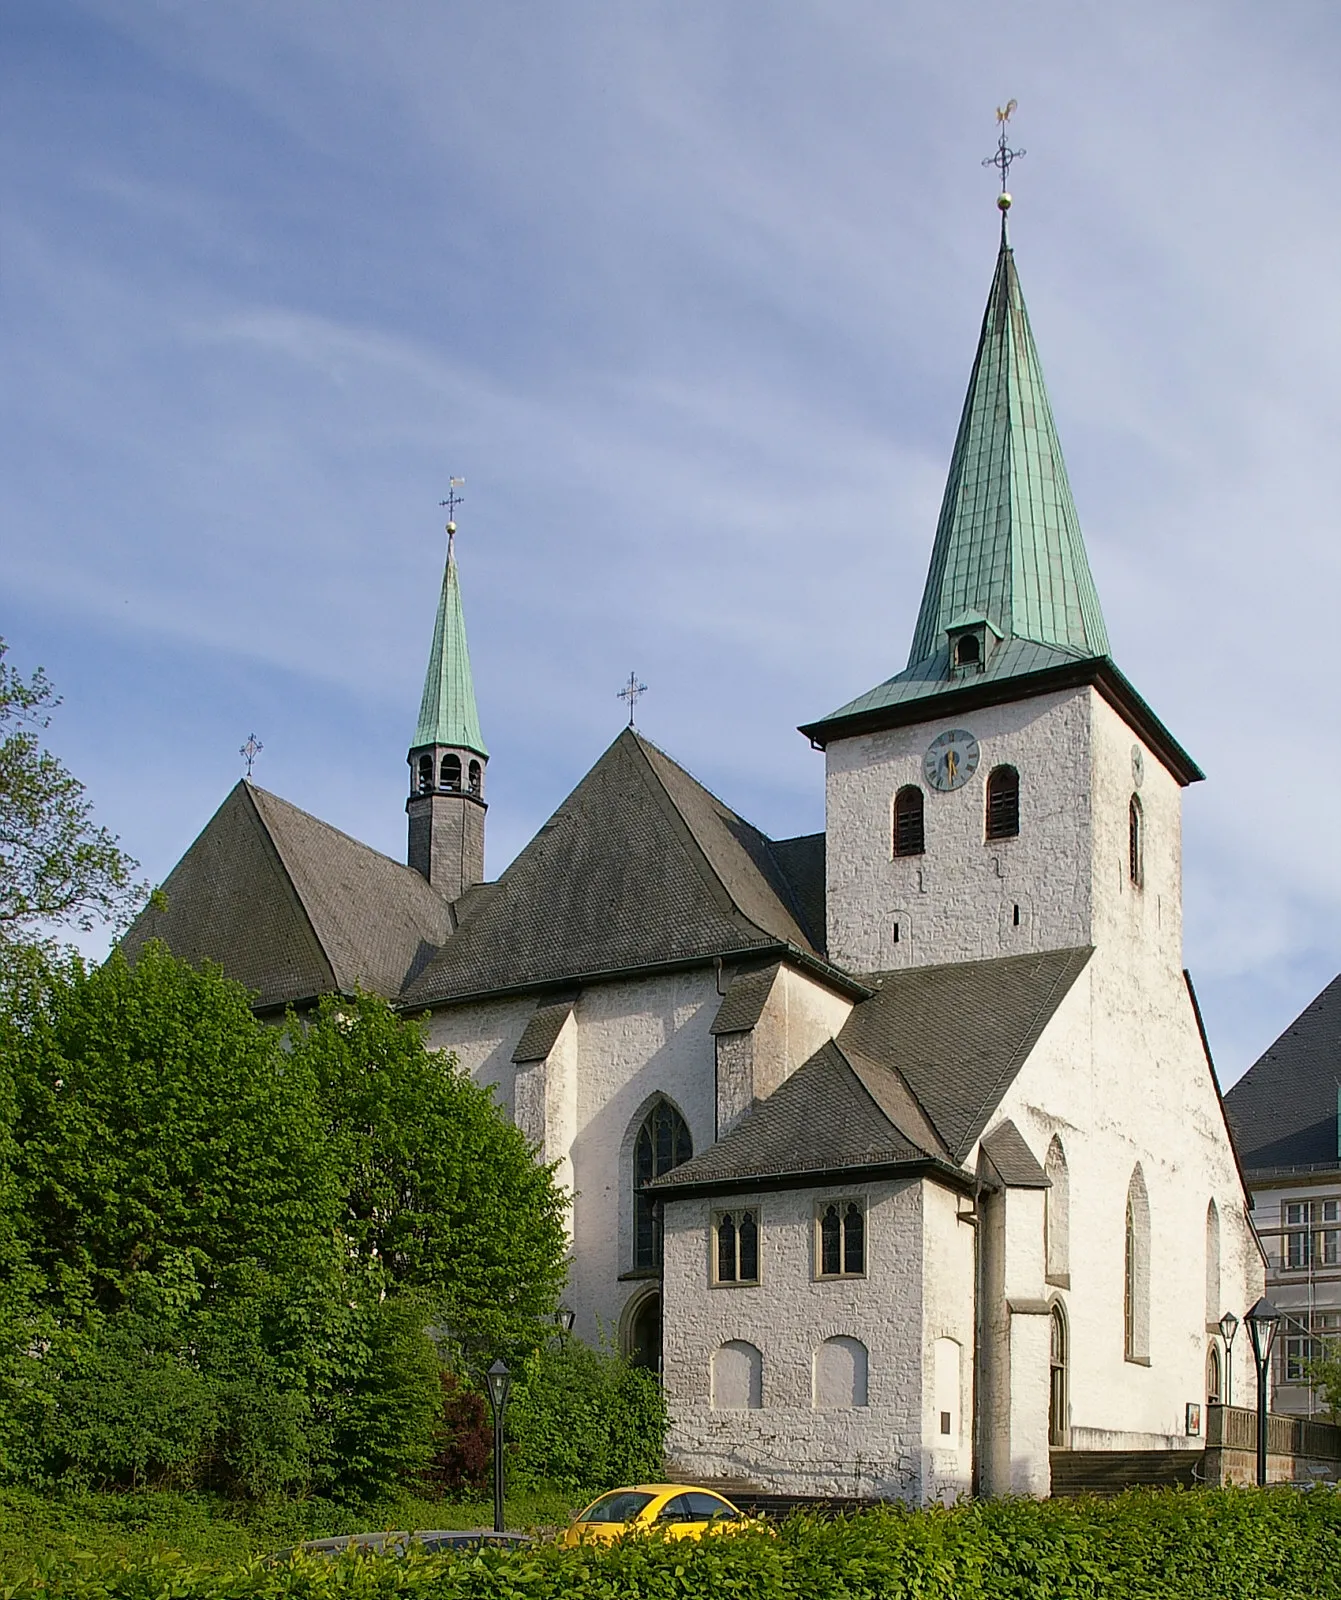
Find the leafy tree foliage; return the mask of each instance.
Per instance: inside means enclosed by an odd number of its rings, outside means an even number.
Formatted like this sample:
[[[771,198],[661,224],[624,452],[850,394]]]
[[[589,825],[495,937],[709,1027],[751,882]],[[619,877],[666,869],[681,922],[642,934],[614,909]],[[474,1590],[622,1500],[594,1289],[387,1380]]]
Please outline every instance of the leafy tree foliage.
[[[481,1342],[516,1356],[537,1345],[562,1283],[563,1199],[482,1089],[424,1045],[421,1030],[367,996],[328,1004],[308,1023],[292,1017],[283,1031],[257,1022],[241,987],[150,945],[132,967],[118,954],[97,970],[49,953],[8,969],[0,988],[0,1348],[0,1472],[38,1485],[60,1479],[119,1486],[174,1485],[259,1495],[285,1489],[376,1496],[417,1478],[431,1457],[441,1402],[438,1342],[447,1328],[462,1347]]]
[[[7,646],[0,638],[0,941],[18,940],[49,924],[71,923],[87,931],[100,921],[121,922],[143,897],[146,888],[132,879],[137,864],[121,850],[115,836],[95,825],[83,785],[42,744],[38,734],[47,727],[60,698],[40,668],[27,680],[6,662]]]

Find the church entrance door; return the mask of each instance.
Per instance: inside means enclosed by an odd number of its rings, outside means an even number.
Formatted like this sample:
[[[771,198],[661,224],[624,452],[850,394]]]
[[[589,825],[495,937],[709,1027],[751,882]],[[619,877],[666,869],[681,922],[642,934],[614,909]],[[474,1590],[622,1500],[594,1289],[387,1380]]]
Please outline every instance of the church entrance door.
[[[662,1366],[662,1308],[660,1292],[651,1292],[638,1303],[628,1325],[627,1354],[632,1365],[660,1374]]]

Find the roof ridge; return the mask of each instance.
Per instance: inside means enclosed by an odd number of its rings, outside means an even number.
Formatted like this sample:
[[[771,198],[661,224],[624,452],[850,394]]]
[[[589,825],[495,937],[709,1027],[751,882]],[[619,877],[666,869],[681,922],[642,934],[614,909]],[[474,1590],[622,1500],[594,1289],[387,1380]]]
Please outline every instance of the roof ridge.
[[[327,941],[318,927],[310,907],[296,880],[292,866],[274,835],[261,807],[257,802],[257,794],[265,795],[267,799],[280,799],[267,791],[261,790],[244,778],[238,782],[250,806],[264,839],[272,852],[292,895],[312,934],[330,972],[332,988],[343,989],[342,975],[337,973],[335,961]]]
[[[336,835],[350,844],[395,868],[402,873],[410,873],[431,889],[432,885],[413,868],[351,834],[291,801],[244,778],[238,781],[254,796],[259,795]]]

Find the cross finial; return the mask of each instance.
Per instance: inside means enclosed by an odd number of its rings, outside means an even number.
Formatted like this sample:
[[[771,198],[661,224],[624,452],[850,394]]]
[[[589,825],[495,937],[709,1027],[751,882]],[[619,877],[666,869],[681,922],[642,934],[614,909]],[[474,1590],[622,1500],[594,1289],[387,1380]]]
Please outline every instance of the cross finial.
[[[256,757],[264,747],[254,733],[250,733],[246,741],[239,749],[239,754],[244,758],[246,766],[246,778],[250,779]]]
[[[1012,98],[1002,107],[997,107],[996,116],[999,127],[998,149],[981,163],[986,167],[994,167],[1000,172],[1001,188],[997,202],[1002,214],[1003,238],[1005,233],[1006,214],[1012,202],[1012,198],[1007,189],[1008,174],[1013,161],[1028,154],[1024,149],[1012,149],[1007,142],[1008,122],[1017,108],[1017,101]]]
[[[449,493],[447,498],[439,502],[440,506],[447,509],[448,515],[446,530],[448,536],[450,553],[456,530],[455,519],[455,507],[463,501],[463,497],[456,492],[466,483],[464,477],[449,477]]]
[[[636,672],[631,672],[627,684],[618,692],[617,697],[627,701],[629,709],[629,727],[633,728],[635,724],[635,714],[636,704],[641,695],[647,692],[647,685],[639,681]]]

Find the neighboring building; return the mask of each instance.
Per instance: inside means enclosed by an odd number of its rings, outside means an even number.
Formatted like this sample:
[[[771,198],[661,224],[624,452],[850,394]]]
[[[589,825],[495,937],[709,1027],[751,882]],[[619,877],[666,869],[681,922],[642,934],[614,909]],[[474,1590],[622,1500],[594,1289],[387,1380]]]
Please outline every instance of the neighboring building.
[[[907,669],[803,731],[827,756],[825,833],[772,842],[634,731],[625,729],[496,883],[484,883],[485,765],[451,543],[419,725],[410,749],[409,866],[402,868],[249,784],[240,784],[167,880],[167,910],[148,910],[126,939],[132,951],[154,935],[191,957],[211,956],[256,989],[262,1010],[363,983],[432,1018],[430,1035],[484,1082],[574,1193],[569,1299],[583,1337],[609,1333],[665,1375],[673,1457],[684,1470],[784,1488],[930,1498],[962,1491],[1048,1493],[1051,1451],[1194,1448],[1220,1356],[1216,1319],[1260,1294],[1263,1268],[1181,954],[1181,789],[1202,774],[1113,663],[1003,221],[1002,241]]]
[[[1341,1036],[1341,979],[1338,975],[1226,1094],[1226,1109],[1253,1200],[1254,1219],[1267,1251],[1267,1294],[1287,1318],[1277,1339],[1273,1364],[1273,1409],[1305,1417],[1325,1409],[1307,1380],[1306,1363],[1328,1341],[1341,1341]]]

